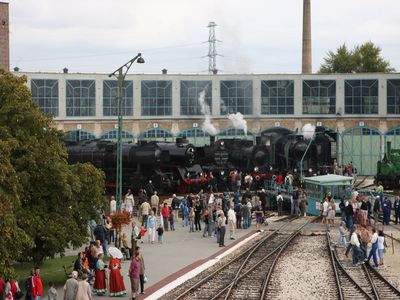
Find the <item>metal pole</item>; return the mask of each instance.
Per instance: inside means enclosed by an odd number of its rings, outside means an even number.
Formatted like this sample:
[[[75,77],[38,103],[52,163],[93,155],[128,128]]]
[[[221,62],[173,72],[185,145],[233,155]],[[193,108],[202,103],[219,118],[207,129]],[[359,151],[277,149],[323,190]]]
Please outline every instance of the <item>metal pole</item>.
[[[134,58],[129,61],[108,76],[110,77],[114,76],[118,82],[118,87],[117,110],[118,120],[117,143],[117,153],[116,161],[117,159],[116,180],[116,194],[117,210],[121,210],[122,198],[122,167],[123,169],[122,160],[122,137],[123,115],[123,109],[122,105],[123,101],[123,91],[125,80],[126,75],[133,63],[137,60],[138,63],[145,63],[139,52]]]
[[[119,69],[117,78],[118,80],[118,87],[117,112],[118,116],[117,147],[117,154],[116,187],[116,192],[117,208],[118,212],[121,208],[122,200],[122,141],[122,128],[123,124],[122,109],[123,95],[124,75],[122,69]]]
[[[303,161],[313,140],[315,135],[315,133],[310,140],[310,141],[306,149],[300,162],[300,180],[303,181]]]

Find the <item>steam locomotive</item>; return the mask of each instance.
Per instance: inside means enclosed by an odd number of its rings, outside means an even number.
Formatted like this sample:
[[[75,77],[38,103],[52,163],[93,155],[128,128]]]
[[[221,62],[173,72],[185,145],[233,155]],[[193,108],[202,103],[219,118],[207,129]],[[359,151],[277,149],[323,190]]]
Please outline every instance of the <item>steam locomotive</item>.
[[[382,160],[377,162],[377,174],[375,177],[375,183],[377,184],[381,183],[387,189],[398,189],[400,184],[400,149],[392,149],[391,141],[387,141],[386,152]]]
[[[218,139],[210,138],[210,145],[196,146],[189,143],[183,138],[178,138],[175,143],[143,141],[136,143],[124,143],[122,151],[123,171],[123,189],[132,188],[136,189],[147,184],[150,179],[159,192],[185,192],[196,191],[209,185],[211,181],[216,181],[211,185],[218,185],[222,188],[226,188],[226,181],[228,173],[233,170],[251,174],[255,180],[256,185],[260,185],[264,180],[270,178],[278,172],[292,172],[296,177],[302,169],[304,175],[320,174],[329,173],[335,154],[336,137],[334,133],[326,132],[323,127],[317,129],[312,139],[306,139],[303,134],[284,128],[276,127],[265,130],[253,141],[237,139]],[[115,187],[116,163],[116,143],[109,141],[95,139],[67,143],[67,150],[70,163],[89,162],[104,171],[106,175],[106,188],[112,191]]]

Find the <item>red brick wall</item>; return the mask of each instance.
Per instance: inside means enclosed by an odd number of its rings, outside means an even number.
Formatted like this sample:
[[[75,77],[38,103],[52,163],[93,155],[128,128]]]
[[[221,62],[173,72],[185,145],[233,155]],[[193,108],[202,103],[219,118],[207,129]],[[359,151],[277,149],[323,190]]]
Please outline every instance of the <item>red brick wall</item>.
[[[9,5],[8,3],[0,2],[0,68],[2,68],[6,70],[10,70],[9,59]]]

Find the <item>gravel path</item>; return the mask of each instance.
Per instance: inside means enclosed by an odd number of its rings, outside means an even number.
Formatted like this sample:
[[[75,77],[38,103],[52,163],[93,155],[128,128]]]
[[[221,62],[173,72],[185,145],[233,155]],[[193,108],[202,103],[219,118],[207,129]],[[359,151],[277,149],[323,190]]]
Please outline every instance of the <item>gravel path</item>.
[[[334,279],[328,251],[325,236],[303,236],[296,239],[283,254],[273,273],[267,295],[267,299],[280,299],[284,300],[291,299],[337,299],[337,289]]]

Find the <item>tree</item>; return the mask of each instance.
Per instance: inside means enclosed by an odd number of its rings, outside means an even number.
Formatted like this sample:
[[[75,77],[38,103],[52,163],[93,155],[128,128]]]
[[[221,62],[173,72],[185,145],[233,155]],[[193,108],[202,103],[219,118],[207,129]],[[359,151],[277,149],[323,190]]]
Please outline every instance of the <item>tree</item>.
[[[321,66],[319,73],[362,73],[385,72],[393,72],[396,70],[391,67],[389,61],[388,61],[381,57],[381,47],[375,46],[372,42],[368,42],[357,46],[352,50],[348,50],[345,44],[339,47],[336,52],[330,51],[324,59],[325,62]]]
[[[38,263],[42,262],[45,258],[64,253],[64,249],[70,245],[79,247],[87,238],[87,222],[96,217],[96,210],[102,208],[105,204],[103,195],[104,187],[104,174],[90,165],[84,164],[73,166],[68,165],[64,144],[60,141],[61,133],[54,128],[51,117],[43,115],[31,97],[30,91],[26,86],[26,77],[17,77],[8,72],[0,70],[0,139],[4,145],[0,149],[6,156],[0,160],[0,168],[4,166],[3,173],[7,172],[7,178],[0,177],[0,194],[5,205],[0,207],[0,217],[2,213],[9,218],[8,227],[15,231],[19,241],[16,245],[24,245],[22,255],[16,256],[17,260],[32,260]],[[5,245],[4,253],[7,260],[4,265],[10,264],[10,258],[15,259],[13,247]],[[0,244],[1,252],[4,246]]]

